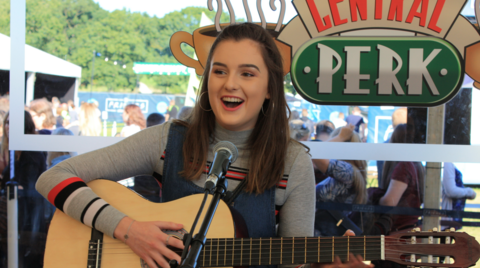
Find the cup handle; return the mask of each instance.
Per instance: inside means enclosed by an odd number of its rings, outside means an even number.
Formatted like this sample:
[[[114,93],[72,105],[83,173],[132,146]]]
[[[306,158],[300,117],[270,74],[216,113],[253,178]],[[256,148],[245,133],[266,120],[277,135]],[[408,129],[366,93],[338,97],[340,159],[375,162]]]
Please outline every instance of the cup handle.
[[[199,62],[199,61],[192,58],[186,55],[181,48],[181,43],[185,43],[189,45],[194,48],[193,37],[192,35],[184,31],[180,31],[173,34],[170,40],[170,48],[174,56],[178,61],[184,65],[195,69],[198,75],[203,75],[203,68]]]

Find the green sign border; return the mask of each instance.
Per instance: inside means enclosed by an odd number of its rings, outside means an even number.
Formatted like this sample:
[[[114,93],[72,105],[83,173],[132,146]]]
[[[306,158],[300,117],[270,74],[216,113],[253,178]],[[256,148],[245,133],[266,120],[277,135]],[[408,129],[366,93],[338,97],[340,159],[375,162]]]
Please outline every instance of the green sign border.
[[[420,107],[434,107],[445,103],[454,98],[461,88],[465,74],[465,63],[464,59],[456,48],[456,47],[446,40],[434,37],[366,37],[341,37],[343,36],[334,37],[328,36],[330,37],[322,37],[314,38],[303,44],[296,52],[292,60],[290,72],[292,83],[296,91],[306,100],[312,103],[322,105],[349,105],[372,106],[397,106]],[[358,102],[340,101],[336,102],[328,101],[321,101],[313,98],[306,94],[298,85],[297,77],[294,75],[294,71],[297,66],[298,59],[305,49],[314,43],[318,43],[322,40],[332,40],[332,39],[336,40],[355,41],[360,40],[371,41],[380,40],[405,41],[405,39],[412,39],[419,40],[426,39],[440,43],[451,50],[453,54],[457,56],[460,64],[460,76],[454,89],[447,95],[438,101],[431,103],[420,103],[388,102],[380,104],[377,102]]]

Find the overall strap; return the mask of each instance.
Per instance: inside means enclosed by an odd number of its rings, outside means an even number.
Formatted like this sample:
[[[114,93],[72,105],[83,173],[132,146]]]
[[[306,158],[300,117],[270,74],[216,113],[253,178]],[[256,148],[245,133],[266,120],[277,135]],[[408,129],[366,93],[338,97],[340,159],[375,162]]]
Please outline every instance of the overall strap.
[[[164,169],[162,177],[162,202],[172,201],[190,195],[204,192],[204,189],[185,179],[180,173],[183,169],[184,158],[183,155],[183,145],[187,128],[184,126],[172,123],[169,131],[165,153],[164,162]]]

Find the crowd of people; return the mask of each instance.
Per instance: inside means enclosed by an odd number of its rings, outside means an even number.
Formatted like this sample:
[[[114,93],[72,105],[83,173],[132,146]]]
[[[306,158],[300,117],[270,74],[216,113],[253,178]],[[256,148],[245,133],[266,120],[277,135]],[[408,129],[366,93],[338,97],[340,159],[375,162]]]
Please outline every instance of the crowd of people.
[[[1,167],[1,190],[10,177],[9,161],[15,161],[15,178],[19,183],[19,230],[26,235],[21,236],[19,252],[22,267],[41,267],[45,242],[45,235],[54,210],[58,209],[79,221],[125,243],[151,267],[168,267],[167,259],[180,261],[179,256],[167,246],[183,248],[182,242],[164,233],[163,229],[180,230],[183,224],[159,221],[141,221],[123,213],[97,196],[85,183],[98,178],[119,181],[129,177],[135,177],[133,189],[153,202],[167,202],[202,191],[214,156],[213,146],[220,141],[227,140],[235,144],[239,152],[238,159],[228,168],[228,191],[240,190],[233,205],[244,219],[251,237],[297,237],[355,235],[347,230],[356,225],[362,234],[384,234],[416,226],[419,218],[384,215],[360,216],[350,212],[316,209],[321,203],[371,204],[391,206],[421,207],[424,195],[425,168],[418,162],[384,162],[378,188],[367,188],[367,164],[365,160],[336,159],[311,159],[309,148],[300,141],[314,140],[320,142],[365,142],[366,123],[358,107],[352,107],[351,115],[338,114],[338,120],[314,122],[309,118],[307,110],[289,112],[283,88],[283,72],[281,56],[271,36],[260,26],[249,23],[227,26],[219,35],[211,49],[195,107],[180,109],[171,101],[166,118],[160,114],[151,114],[146,118],[137,105],[126,105],[122,117],[126,126],[117,134],[126,138],[111,146],[77,156],[70,152],[37,152],[15,151],[14,158],[10,160],[8,150],[9,117],[7,109],[2,122]],[[99,136],[101,132],[100,112],[96,103],[84,102],[77,109],[72,102],[62,103],[54,97],[51,102],[45,99],[33,100],[25,110],[25,133],[33,135],[76,135]],[[457,199],[475,198],[475,192],[459,184],[455,166],[445,163],[444,185],[445,203],[452,208],[459,206]],[[412,143],[415,130],[406,119],[396,125],[389,143]],[[6,262],[5,210],[1,208],[6,203],[2,195],[0,214],[0,266]],[[362,263],[362,257],[352,255],[345,264],[336,259],[334,264],[310,264],[316,267],[373,267]]]
[[[368,204],[419,208],[423,202],[424,195],[425,167],[419,162],[377,161],[377,171],[378,187],[367,187],[367,161],[360,160],[312,159],[315,172],[317,206],[321,203]],[[289,125],[292,138],[299,141],[340,142],[364,142],[365,121],[358,107],[352,107],[352,113],[344,120],[339,120],[344,117],[344,113],[338,113],[336,122],[323,120],[316,123],[308,118],[308,112],[304,109],[301,114],[296,111],[292,112]],[[419,221],[417,216],[381,215],[366,215],[360,218],[356,212],[316,209],[315,234],[322,236],[330,236],[339,235],[346,230],[346,226],[357,227],[359,231],[365,234],[387,234],[391,232],[410,228],[418,225]],[[475,199],[476,193],[472,189],[463,185],[461,172],[451,163],[445,163],[444,168],[442,193],[442,208],[447,209],[463,210],[465,206],[465,199]],[[392,115],[393,132],[386,142],[391,143],[414,143],[415,127],[412,120],[408,120],[408,108],[397,108]],[[462,225],[451,223],[462,219],[443,218],[444,228],[453,226],[457,228]]]

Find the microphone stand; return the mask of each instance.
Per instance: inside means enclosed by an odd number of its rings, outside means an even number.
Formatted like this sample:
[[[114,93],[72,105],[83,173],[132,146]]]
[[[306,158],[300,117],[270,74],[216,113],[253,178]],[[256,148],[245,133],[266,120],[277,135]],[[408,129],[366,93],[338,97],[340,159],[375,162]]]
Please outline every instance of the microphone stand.
[[[214,215],[218,206],[220,199],[224,197],[226,193],[227,189],[227,180],[225,179],[225,175],[218,179],[214,194],[209,207],[206,213],[199,231],[193,238],[191,243],[191,247],[186,257],[180,266],[180,268],[197,268],[197,261],[200,255],[200,253],[206,241],[206,236]],[[223,165],[223,174],[225,174],[228,169],[227,165]],[[185,245],[186,249],[189,245]]]

